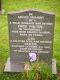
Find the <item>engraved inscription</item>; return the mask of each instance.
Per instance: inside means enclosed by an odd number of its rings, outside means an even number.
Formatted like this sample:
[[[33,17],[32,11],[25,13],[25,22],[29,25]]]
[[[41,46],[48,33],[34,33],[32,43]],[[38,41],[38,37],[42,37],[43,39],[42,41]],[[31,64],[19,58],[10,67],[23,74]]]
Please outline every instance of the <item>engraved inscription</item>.
[[[28,53],[33,52],[37,54],[50,54],[52,50],[53,38],[52,40],[53,36],[53,24],[54,26],[53,19],[52,20],[53,16],[51,17],[50,18],[51,15],[45,13],[41,13],[37,11],[26,11],[28,12],[23,12],[10,15],[9,13],[9,22],[10,36],[10,45],[12,54],[15,54],[15,56],[19,54],[22,54],[22,56],[25,52],[28,56]],[[15,18],[17,19],[14,19]]]

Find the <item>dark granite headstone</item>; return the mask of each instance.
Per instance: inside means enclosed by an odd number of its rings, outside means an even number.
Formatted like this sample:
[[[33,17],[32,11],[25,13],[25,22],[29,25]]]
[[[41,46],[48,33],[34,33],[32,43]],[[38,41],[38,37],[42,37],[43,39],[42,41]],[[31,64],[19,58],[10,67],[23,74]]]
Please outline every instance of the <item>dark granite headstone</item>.
[[[0,0],[0,14],[4,14],[5,10],[3,9],[2,8],[2,1]]]
[[[0,12],[1,10],[1,0],[0,1]]]
[[[53,51],[53,42],[54,26],[54,21],[55,15],[50,13],[38,11],[36,10],[28,10],[26,11],[11,13],[8,14],[8,18],[9,34],[10,50],[10,63],[12,62],[16,63],[20,64],[18,63],[23,63],[30,60],[29,57],[29,53],[35,53],[37,57],[38,60],[40,61],[40,60],[48,62],[50,65],[52,61]],[[18,72],[18,70],[16,71],[15,69],[15,72]],[[16,68],[18,68],[17,66]]]

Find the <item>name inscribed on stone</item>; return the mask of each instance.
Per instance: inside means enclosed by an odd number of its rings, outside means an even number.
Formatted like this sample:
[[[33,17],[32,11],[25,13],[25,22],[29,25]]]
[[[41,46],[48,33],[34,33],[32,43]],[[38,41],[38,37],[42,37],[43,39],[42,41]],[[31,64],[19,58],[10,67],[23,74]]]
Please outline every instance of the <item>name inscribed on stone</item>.
[[[42,12],[32,10],[26,11],[16,13],[8,14],[9,26],[10,43],[10,50],[12,57],[13,60],[15,58],[17,61],[19,58],[19,56],[25,56],[25,58],[24,60],[27,58],[29,57],[27,56],[29,52],[30,53],[33,52],[37,54],[37,55],[42,54],[51,54],[52,52],[53,42],[53,38],[54,26],[53,28],[54,24],[54,15],[50,14],[46,13],[48,14]]]

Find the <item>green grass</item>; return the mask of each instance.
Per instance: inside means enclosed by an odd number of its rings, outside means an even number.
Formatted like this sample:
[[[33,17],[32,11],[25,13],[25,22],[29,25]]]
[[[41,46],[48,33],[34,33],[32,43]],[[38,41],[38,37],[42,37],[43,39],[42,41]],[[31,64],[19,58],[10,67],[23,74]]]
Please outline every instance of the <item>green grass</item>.
[[[54,56],[57,60],[57,65],[59,69],[60,67],[60,0],[2,0],[2,6],[5,10],[5,14],[4,15],[0,15],[0,80],[21,80],[20,77],[22,77],[18,74],[14,73],[10,74],[11,73],[7,74],[9,73],[3,73],[5,63],[9,55],[9,44],[8,29],[8,24],[7,13],[11,11],[18,11],[28,9],[36,9],[44,11],[53,12],[54,12],[56,16],[55,20],[55,24],[54,37],[54,41],[53,54]]]

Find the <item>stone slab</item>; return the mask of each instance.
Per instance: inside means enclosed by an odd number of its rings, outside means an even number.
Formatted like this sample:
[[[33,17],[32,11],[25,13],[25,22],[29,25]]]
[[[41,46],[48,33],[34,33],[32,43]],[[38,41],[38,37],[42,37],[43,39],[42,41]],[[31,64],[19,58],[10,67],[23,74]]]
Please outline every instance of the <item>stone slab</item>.
[[[8,58],[7,63],[6,62],[4,72],[23,72],[24,70],[24,64],[22,63],[12,62],[11,63],[10,58]]]
[[[5,12],[5,10],[3,8],[0,12],[0,14],[4,14]]]
[[[11,62],[9,57],[5,66],[4,72],[24,72],[24,63],[21,63]],[[52,74],[57,74],[57,73],[56,60],[54,59],[52,59]]]
[[[52,59],[52,74],[57,74],[57,68],[56,63],[56,59]]]
[[[53,43],[54,29],[54,25],[55,15],[50,13],[42,12],[38,10],[28,10],[20,12],[18,11],[14,13],[12,12],[8,13],[8,25],[9,35],[10,51],[10,56],[11,60],[23,62],[25,61],[29,61],[29,53],[35,53],[37,57],[37,60],[41,61],[39,60],[41,60],[51,63],[52,59],[53,49]]]

